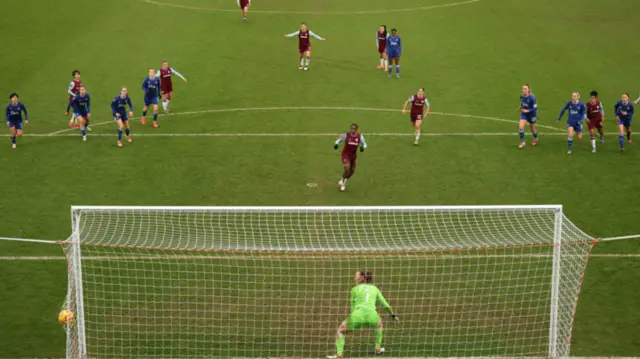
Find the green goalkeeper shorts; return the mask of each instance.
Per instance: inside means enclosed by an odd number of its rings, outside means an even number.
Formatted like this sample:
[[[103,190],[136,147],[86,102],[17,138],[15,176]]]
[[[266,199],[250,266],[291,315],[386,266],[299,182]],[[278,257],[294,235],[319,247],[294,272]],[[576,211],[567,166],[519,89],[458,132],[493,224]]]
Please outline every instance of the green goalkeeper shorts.
[[[350,314],[346,321],[347,329],[350,330],[354,330],[362,328],[376,328],[381,320],[377,311],[366,310],[356,310]]]

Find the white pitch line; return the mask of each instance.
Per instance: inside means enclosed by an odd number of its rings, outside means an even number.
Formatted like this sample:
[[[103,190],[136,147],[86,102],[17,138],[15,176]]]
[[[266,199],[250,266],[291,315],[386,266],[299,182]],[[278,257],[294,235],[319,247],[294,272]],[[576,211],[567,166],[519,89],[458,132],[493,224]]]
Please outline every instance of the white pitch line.
[[[320,111],[358,111],[381,112],[389,112],[402,113],[401,110],[394,109],[374,108],[352,107],[333,107],[320,106],[316,107],[258,107],[240,108],[218,109],[213,109],[164,114],[159,114],[160,117],[182,116],[191,115],[213,113],[245,112],[254,111],[297,111],[304,110],[311,111],[315,110]],[[449,116],[464,118],[477,119],[509,123],[514,125],[519,122],[495,117],[448,113],[440,112],[430,112],[430,115]],[[41,136],[54,136],[73,131],[77,131],[77,129],[66,128],[62,130],[57,131]],[[565,133],[565,131],[551,126],[542,125],[538,124],[537,127],[548,129]],[[95,127],[115,123],[112,120],[91,124],[91,127]],[[140,119],[138,118],[131,118],[130,121]]]
[[[278,255],[263,255],[257,254],[253,256],[241,255],[220,255],[213,253],[210,255],[168,255],[146,256],[83,256],[82,260],[102,260],[106,261],[129,260],[145,260],[168,259],[183,260],[206,259],[240,259],[244,258],[248,259],[263,258],[303,258],[306,252],[301,252],[300,256],[286,254]],[[430,257],[436,259],[467,259],[490,258],[553,258],[552,254],[546,255],[542,254],[520,255],[444,255],[430,254],[426,253],[423,257]],[[65,260],[65,256],[0,256],[0,261],[50,261]],[[591,254],[589,258],[605,258],[609,259],[626,258],[640,258],[640,253],[631,253],[627,254]],[[362,254],[376,255],[372,252]],[[397,258],[406,258],[400,254]],[[315,257],[309,257],[310,261]],[[577,256],[581,258],[584,256]]]
[[[132,137],[330,137],[336,137],[340,134],[332,133],[132,133]],[[462,136],[517,136],[517,133],[512,133],[422,133],[421,137],[439,137]],[[394,137],[412,137],[416,135],[409,133],[366,133],[367,136]],[[46,137],[50,138],[59,137],[80,137],[80,134],[63,133],[58,135],[38,134],[28,134],[22,135],[28,137]],[[117,134],[101,133],[96,133],[92,134],[88,134],[88,137],[113,137]],[[542,137],[549,135],[558,135],[567,136],[563,133],[549,133],[541,136]]]
[[[479,2],[481,0],[468,0],[465,1],[414,8],[379,10],[348,11],[326,12],[302,11],[289,11],[267,10],[251,10],[251,13],[278,14],[290,14],[313,15],[343,15],[366,14],[376,14],[398,12],[405,12],[425,10],[430,10],[471,4]],[[161,6],[177,8],[200,11],[223,12],[237,12],[237,10],[212,8],[166,3],[150,0],[144,0],[145,3]]]

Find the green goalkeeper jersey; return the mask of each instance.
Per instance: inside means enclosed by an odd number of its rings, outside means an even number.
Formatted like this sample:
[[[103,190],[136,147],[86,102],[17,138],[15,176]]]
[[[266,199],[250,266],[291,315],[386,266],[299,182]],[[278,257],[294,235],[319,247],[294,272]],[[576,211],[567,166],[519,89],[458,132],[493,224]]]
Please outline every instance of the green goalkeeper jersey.
[[[392,309],[383,296],[379,289],[375,285],[362,283],[364,284],[359,284],[352,288],[351,293],[351,311],[352,313],[358,310],[376,311],[376,303],[379,302],[389,314],[393,314]]]

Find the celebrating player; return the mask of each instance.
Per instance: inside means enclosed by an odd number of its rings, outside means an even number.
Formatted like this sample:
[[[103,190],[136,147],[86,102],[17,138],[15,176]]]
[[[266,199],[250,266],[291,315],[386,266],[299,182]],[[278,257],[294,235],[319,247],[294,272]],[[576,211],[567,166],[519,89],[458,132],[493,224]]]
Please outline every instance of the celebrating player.
[[[629,94],[626,93],[622,95],[621,100],[616,103],[615,108],[615,112],[618,126],[619,130],[619,137],[620,151],[624,151],[624,133],[626,129],[628,143],[631,143],[631,125],[632,119],[634,112],[634,105],[630,102],[629,98]]]
[[[143,81],[142,88],[144,92],[144,105],[142,113],[141,122],[144,126],[146,123],[146,115],[150,105],[153,105],[153,127],[159,127],[157,123],[158,111],[158,98],[160,86],[160,80],[156,78],[154,69],[149,69],[148,74],[150,75]]]
[[[79,92],[80,86],[82,86],[81,80],[81,76],[80,71],[74,70],[72,73],[73,80],[70,83],[68,87],[69,101],[73,100],[73,99]],[[77,119],[73,113],[69,122],[69,126],[72,128],[76,127],[80,127],[77,122]]]
[[[287,38],[298,36],[299,38],[299,46],[300,64],[299,69],[307,71],[309,66],[311,54],[311,49],[310,36],[320,40],[324,40],[326,39],[316,34],[308,29],[306,24],[302,22],[300,29],[293,33],[283,35]]]
[[[173,91],[172,86],[172,75],[175,75],[182,79],[187,84],[187,79],[177,71],[171,67],[169,65],[167,61],[163,61],[161,67],[155,75],[160,78],[160,87],[162,98],[162,104],[164,113],[170,112],[168,107],[172,99],[172,95]]]
[[[343,174],[342,179],[337,183],[340,187],[340,191],[345,192],[347,180],[352,177],[356,169],[357,152],[359,147],[361,153],[365,150],[367,146],[365,139],[358,131],[358,125],[354,123],[350,128],[350,132],[341,135],[336,141],[334,145],[334,149],[338,149],[340,143],[345,141],[341,155],[341,159],[343,166]]]
[[[387,69],[388,65],[388,60],[386,50],[387,38],[388,34],[386,25],[381,25],[376,35],[376,45],[380,60],[380,64],[377,69]]]
[[[572,154],[572,147],[574,132],[577,133],[578,140],[581,140],[582,136],[582,121],[587,118],[587,109],[584,103],[580,99],[580,95],[578,92],[572,93],[572,99],[565,104],[557,120],[560,120],[568,109],[567,130],[568,128],[568,154]]]
[[[598,91],[591,91],[590,96],[590,100],[586,103],[587,111],[587,118],[589,131],[591,140],[592,150],[595,154],[596,150],[595,130],[597,127],[600,137],[600,142],[604,144],[604,129],[603,124],[605,112],[603,107],[601,103],[598,99]]]
[[[86,133],[86,129],[89,121],[91,117],[90,102],[90,95],[86,92],[86,88],[84,86],[80,86],[79,93],[71,100],[69,102],[66,109],[65,116],[69,116],[69,109],[73,106],[75,119],[77,119],[81,130],[83,142],[87,140]]]
[[[28,113],[26,107],[19,101],[19,97],[16,93],[12,93],[9,97],[10,101],[6,109],[6,114],[5,119],[10,132],[11,139],[12,143],[12,148],[16,149],[16,136],[22,136],[23,132],[22,123],[23,121],[22,112],[24,112],[24,121],[25,125],[28,125]]]
[[[538,135],[536,127],[537,115],[537,110],[538,108],[535,96],[531,92],[531,88],[529,84],[524,84],[522,88],[522,94],[520,97],[521,104],[519,108],[520,112],[519,131],[520,143],[519,148],[525,148],[525,141],[524,139],[525,135],[524,130],[527,123],[529,123],[533,138],[532,146],[536,146],[538,141]]]
[[[398,78],[400,78],[400,67],[399,62],[402,51],[401,38],[397,35],[397,31],[395,28],[391,30],[391,35],[387,37],[386,42],[386,49],[388,60],[388,77],[391,77],[392,73],[392,68],[395,60],[396,76]]]
[[[251,5],[251,0],[237,0],[237,3],[240,8],[241,8],[243,18],[243,22],[246,22],[247,20],[248,7]]]
[[[337,335],[336,344],[337,354],[326,357],[329,359],[339,359],[343,357],[343,352],[345,341],[345,336],[348,330],[356,330],[362,328],[368,328],[375,329],[376,336],[375,351],[375,355],[382,355],[385,350],[381,347],[383,332],[383,323],[377,311],[376,304],[378,303],[383,306],[390,316],[398,324],[399,319],[383,296],[379,289],[372,284],[372,272],[360,271],[355,274],[356,285],[352,288],[350,297],[351,307],[350,315],[340,324],[337,330]]]
[[[403,113],[406,113],[407,104],[412,103],[410,114],[411,122],[415,130],[415,140],[414,145],[419,145],[419,141],[421,132],[421,125],[423,120],[427,117],[430,110],[429,102],[424,93],[425,92],[424,88],[420,88],[417,93],[411,96],[404,104]]]
[[[127,140],[130,144],[132,141],[130,134],[130,127],[129,116],[132,117],[133,115],[133,106],[131,101],[129,97],[127,88],[122,88],[119,95],[115,97],[111,103],[111,107],[114,119],[118,126],[118,139],[117,143],[118,147],[122,148],[122,137],[123,131],[125,131]],[[129,106],[129,110],[128,115],[126,109],[127,104]]]

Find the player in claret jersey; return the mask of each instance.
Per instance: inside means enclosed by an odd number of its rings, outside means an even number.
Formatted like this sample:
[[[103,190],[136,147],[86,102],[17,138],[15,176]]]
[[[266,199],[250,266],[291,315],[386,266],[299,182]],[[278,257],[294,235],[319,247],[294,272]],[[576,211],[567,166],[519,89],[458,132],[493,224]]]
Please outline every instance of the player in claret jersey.
[[[324,40],[326,39],[316,34],[308,29],[306,24],[302,22],[300,29],[293,33],[283,35],[287,38],[298,36],[299,40],[299,45],[300,65],[299,69],[307,71],[309,66],[311,54],[311,50],[310,35],[320,40]]]
[[[381,25],[379,29],[376,34],[376,44],[377,50],[379,54],[380,60],[380,64],[377,69],[387,69],[388,65],[388,59],[386,51],[386,46],[388,34],[386,25]]]
[[[169,109],[168,107],[172,99],[173,88],[172,85],[172,75],[175,75],[182,79],[187,84],[187,79],[177,71],[171,67],[169,65],[167,61],[163,61],[160,69],[156,73],[156,77],[160,77],[160,86],[162,98],[162,104],[164,113],[168,113]]]
[[[414,145],[419,145],[419,141],[421,133],[421,125],[423,120],[427,117],[430,110],[430,105],[428,100],[425,96],[425,92],[424,88],[420,88],[417,93],[411,96],[404,104],[403,113],[406,113],[407,104],[412,103],[410,114],[411,122],[415,130],[415,140]]]
[[[243,22],[246,22],[247,20],[248,7],[251,5],[251,0],[237,0],[237,3],[240,8],[241,8],[243,18]]]
[[[358,131],[358,125],[354,123],[350,128],[350,132],[341,135],[336,141],[334,145],[334,149],[338,149],[340,143],[345,142],[342,152],[341,159],[343,166],[343,174],[342,179],[337,183],[340,187],[340,191],[345,192],[347,180],[352,177],[356,169],[356,162],[358,149],[362,152],[368,147],[363,136]]]
[[[154,69],[149,69],[149,76],[143,81],[142,88],[144,92],[144,108],[143,106],[141,121],[144,126],[146,123],[146,115],[150,105],[153,105],[153,127],[159,127],[157,123],[158,111],[158,97],[160,89],[160,80],[156,78]]]
[[[632,119],[634,112],[634,105],[630,102],[629,98],[629,94],[626,93],[622,95],[621,100],[616,103],[615,108],[615,112],[618,126],[619,130],[619,137],[620,151],[624,151],[624,133],[626,129],[628,143],[631,143],[631,127]]]
[[[345,342],[345,336],[347,332],[364,328],[374,329],[376,334],[375,351],[375,355],[382,355],[386,350],[382,348],[383,326],[383,322],[377,311],[377,304],[381,305],[395,322],[399,324],[399,319],[383,296],[379,288],[372,284],[372,272],[360,271],[355,274],[356,286],[353,287],[350,294],[350,300],[351,308],[349,316],[340,324],[337,331],[336,346],[336,355],[327,356],[328,359],[342,359]]]
[[[91,117],[90,95],[86,91],[85,87],[81,86],[78,94],[71,100],[69,102],[66,109],[65,116],[69,116],[69,110],[73,105],[74,115],[77,119],[81,130],[82,136],[83,141],[86,141],[86,130],[88,122]]]
[[[26,107],[20,102],[17,93],[13,93],[9,95],[10,103],[7,105],[5,119],[10,132],[11,139],[12,143],[12,148],[16,148],[16,136],[22,136],[23,132],[22,124],[23,120],[22,113],[24,113],[24,121],[25,125],[28,125],[28,115]]]
[[[68,87],[69,101],[71,101],[79,92],[80,86],[82,86],[81,80],[81,76],[80,71],[74,70],[72,73],[73,80],[70,83]],[[78,128],[80,127],[75,116],[75,113],[73,113],[69,122],[69,126],[72,128],[76,127]]]
[[[568,112],[567,127],[568,133],[568,154],[572,154],[572,146],[574,134],[575,132],[579,141],[582,137],[582,121],[587,118],[587,109],[584,103],[580,99],[580,95],[577,91],[572,94],[572,99],[566,103],[557,119],[559,121],[567,110]]]
[[[591,91],[590,96],[590,100],[586,103],[587,111],[587,118],[589,131],[591,139],[592,150],[595,154],[596,150],[595,130],[597,127],[600,137],[600,142],[604,144],[604,129],[603,124],[605,112],[603,107],[601,103],[598,99],[598,91]]]
[[[531,88],[529,84],[524,84],[522,88],[522,94],[519,99],[521,103],[519,109],[520,113],[519,130],[520,143],[519,148],[525,148],[525,141],[524,139],[525,135],[524,130],[527,123],[529,124],[533,137],[532,145],[536,147],[538,140],[538,135],[536,127],[537,117],[537,110],[538,108],[536,98],[531,92]]]

